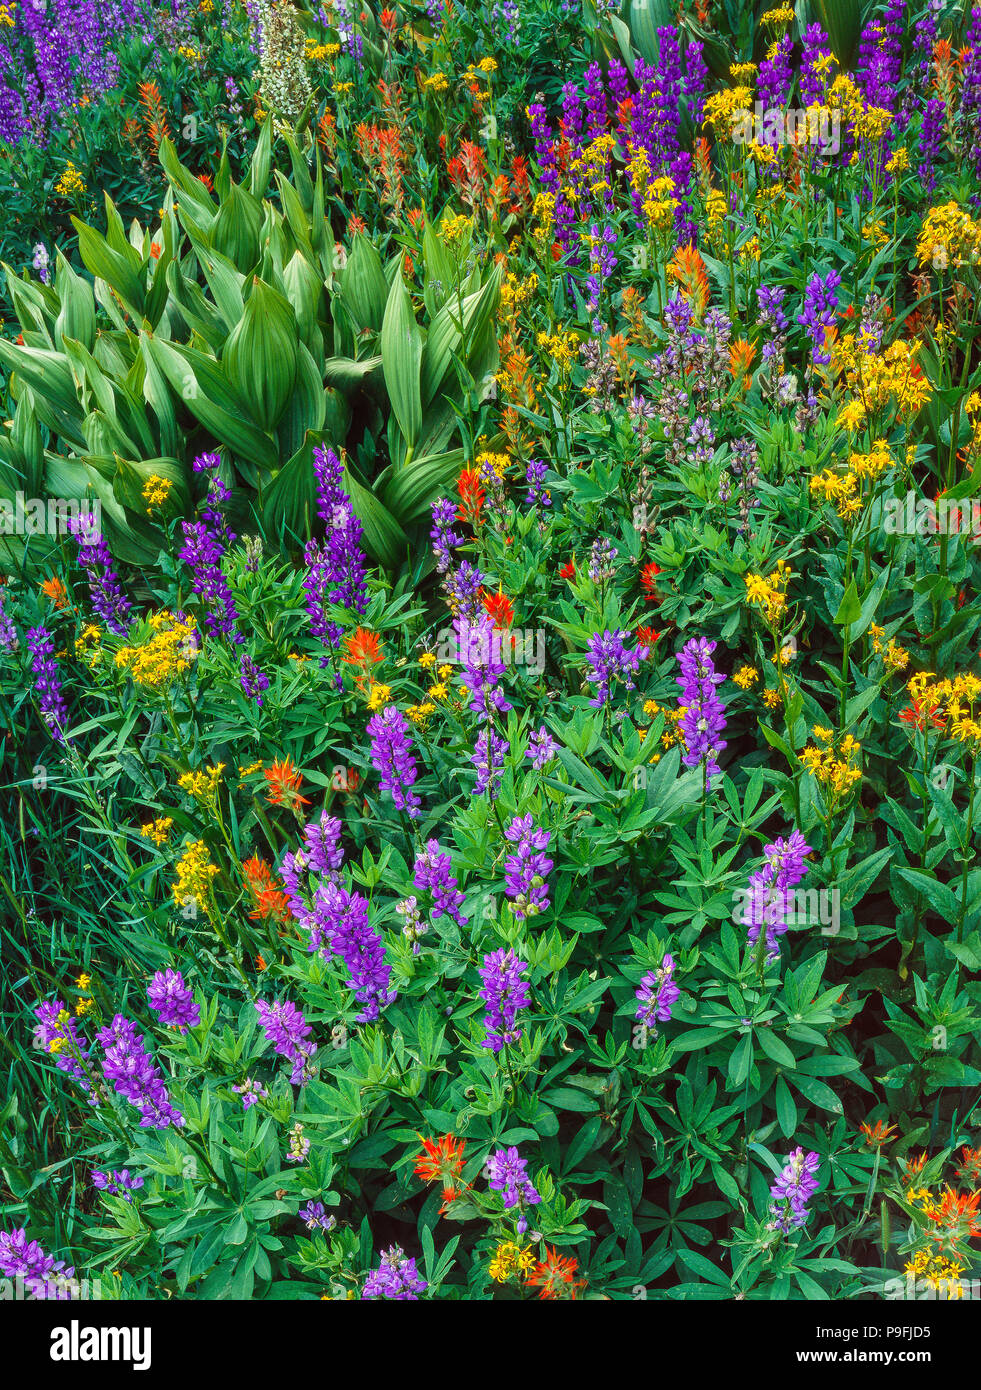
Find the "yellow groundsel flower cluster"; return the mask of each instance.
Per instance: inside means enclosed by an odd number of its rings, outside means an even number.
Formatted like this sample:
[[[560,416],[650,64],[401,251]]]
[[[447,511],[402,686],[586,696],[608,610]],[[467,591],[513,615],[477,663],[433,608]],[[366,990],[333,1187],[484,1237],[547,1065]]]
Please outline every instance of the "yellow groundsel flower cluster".
[[[506,1241],[499,1244],[489,1264],[488,1271],[494,1281],[502,1284],[517,1276],[523,1276],[532,1271],[536,1263],[535,1255],[530,1247],[522,1247],[511,1241]]]
[[[952,201],[932,209],[927,213],[917,240],[917,259],[921,266],[943,270],[964,260],[969,260],[976,264],[981,253],[981,225],[956,203]]]
[[[453,246],[462,241],[473,232],[473,219],[462,215],[453,216],[444,216],[437,228],[437,234],[440,240],[447,246]]]
[[[147,515],[152,515],[153,511],[161,508],[166,505],[173,488],[173,481],[155,474],[151,474],[144,485],[141,495],[146,505]]]
[[[908,665],[909,657],[907,650],[898,645],[894,639],[890,639],[887,645],[883,646],[884,629],[872,623],[869,630],[873,646],[873,652],[883,656],[883,662],[888,670],[895,673],[902,670]]]
[[[427,92],[443,93],[447,91],[449,87],[449,81],[445,74],[441,72],[437,72],[425,77],[422,81],[422,89]]]
[[[863,334],[849,333],[838,339],[833,346],[831,368],[834,374],[842,375],[853,398],[839,414],[839,423],[851,429],[863,425],[868,418],[878,416],[891,405],[895,406],[901,419],[907,419],[915,415],[930,397],[933,388],[922,372],[914,370],[919,343],[898,339],[881,352],[875,352]]]
[[[943,720],[948,735],[961,743],[969,746],[974,757],[981,752],[981,720],[976,715],[975,706],[981,694],[981,679],[969,673],[960,674],[951,679],[934,680],[932,672],[918,672],[908,681],[907,689],[916,708],[929,711],[931,722],[938,728]]]
[[[197,637],[194,619],[190,617],[178,618],[166,609],[149,617],[154,635],[142,645],[119,648],[115,657],[116,665],[126,670],[137,684],[153,688],[160,688],[179,675],[188,671],[197,654]]]
[[[556,198],[554,194],[546,193],[538,193],[535,198],[532,210],[532,224],[530,235],[535,246],[540,254],[550,250],[554,235]]]
[[[557,327],[554,333],[540,332],[537,337],[537,343],[563,373],[568,371],[577,359],[580,344],[577,336],[574,332]]]
[[[437,707],[433,701],[427,701],[422,703],[407,707],[406,714],[411,722],[421,728],[425,729],[431,716],[435,711]]]
[[[91,623],[83,628],[81,635],[75,641],[75,652],[77,657],[93,670],[100,666],[104,653],[101,645],[102,635],[100,629]]]
[[[475,463],[477,468],[488,474],[492,472],[498,479],[503,480],[510,464],[510,460],[508,454],[498,454],[484,451],[476,455]]]
[[[734,682],[740,689],[747,690],[759,680],[759,673],[756,668],[748,665],[744,665],[735,672],[732,678]]]
[[[843,473],[828,468],[810,479],[810,491],[835,505],[842,519],[850,521],[856,517],[871,498],[871,492],[864,489],[865,482],[874,483],[893,462],[885,440],[878,439],[867,454],[854,451],[850,454],[848,470]]]
[[[731,136],[735,122],[752,105],[752,93],[750,88],[744,84],[723,90],[708,97],[704,106],[703,124],[713,129],[721,139]]]
[[[509,271],[500,288],[499,316],[502,321],[510,321],[515,319],[526,305],[533,300],[538,288],[539,281],[537,274],[533,272],[521,279]]]
[[[594,198],[602,197],[610,191],[609,176],[610,166],[616,150],[616,140],[612,134],[605,134],[595,138],[585,146],[580,157],[570,161],[569,170],[579,188],[586,186]],[[576,200],[576,187],[566,190],[572,200]]]
[[[798,756],[803,766],[814,775],[819,783],[829,789],[834,799],[846,796],[862,775],[858,760],[862,748],[852,735],[846,734],[836,746],[833,730],[816,725],[812,731],[816,743],[808,745]]]
[[[653,719],[660,715],[665,719],[665,726],[660,739],[661,746],[666,750],[677,744],[684,744],[684,737],[679,723],[685,711],[683,707],[673,710],[667,708],[652,700],[647,700],[643,707],[644,713]],[[657,752],[649,759],[649,763],[657,763],[661,757],[661,753]],[[643,742],[646,738],[648,729],[639,730]]]
[[[951,1300],[963,1297],[963,1285],[960,1280],[965,1267],[935,1252],[920,1249],[904,1267],[906,1275],[923,1281]]]
[[[760,17],[760,26],[773,28],[790,24],[796,16],[792,7],[783,5],[767,12]]]
[[[207,805],[214,803],[221,780],[221,775],[225,767],[223,762],[203,770],[189,772],[179,776],[178,783],[179,787],[195,800]]]
[[[390,686],[380,682],[374,682],[371,687],[368,702],[368,707],[373,713],[381,710],[391,703],[392,695]]]
[[[674,214],[680,202],[674,195],[676,191],[674,180],[669,177],[657,178],[648,188],[643,201],[643,213],[651,230],[664,231],[673,225]]]
[[[762,608],[769,623],[776,624],[787,610],[786,591],[793,573],[787,561],[780,560],[772,573],[765,579],[760,574],[748,573],[745,577],[747,603],[753,604],[759,603]]]
[[[66,198],[85,193],[87,186],[83,177],[72,161],[68,161],[66,167],[55,186],[55,191],[58,195]]]
[[[142,837],[152,840],[155,845],[160,846],[167,842],[173,823],[172,817],[162,817],[143,824],[140,832]]]
[[[200,908],[205,909],[212,881],[219,871],[216,865],[210,862],[208,849],[204,841],[198,840],[189,844],[177,866],[177,878],[172,887],[173,898],[178,906],[184,906],[190,898]]]
[[[728,212],[728,202],[726,196],[720,190],[712,189],[707,196],[705,206],[709,239],[714,244],[721,242],[725,245],[723,237],[725,222]]]
[[[13,3],[0,5],[0,26],[13,28],[15,25],[15,17],[14,13],[17,6]]]

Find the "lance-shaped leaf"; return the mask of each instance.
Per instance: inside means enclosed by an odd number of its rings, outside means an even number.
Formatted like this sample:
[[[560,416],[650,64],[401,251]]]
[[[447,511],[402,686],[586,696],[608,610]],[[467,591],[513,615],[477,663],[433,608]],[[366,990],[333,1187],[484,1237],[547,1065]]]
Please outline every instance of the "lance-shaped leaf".
[[[278,424],[294,391],[297,375],[299,347],[296,317],[287,299],[256,277],[242,317],[229,338],[222,360],[229,382],[248,403],[251,413],[263,429],[271,430]]]
[[[409,449],[414,448],[422,426],[422,409],[420,375],[423,350],[423,335],[416,322],[409,297],[402,278],[399,274],[393,282],[387,303],[380,338],[381,356],[386,387],[398,425]]]

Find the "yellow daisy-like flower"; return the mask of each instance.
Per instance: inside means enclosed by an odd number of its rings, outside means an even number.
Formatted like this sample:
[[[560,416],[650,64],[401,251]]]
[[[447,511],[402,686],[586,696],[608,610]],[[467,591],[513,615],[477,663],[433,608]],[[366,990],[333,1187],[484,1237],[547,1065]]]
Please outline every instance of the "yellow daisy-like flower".
[[[744,690],[749,689],[759,678],[759,672],[752,666],[744,665],[735,672],[732,678],[735,684],[740,688]]]
[[[141,836],[151,840],[159,847],[168,840],[173,821],[171,817],[162,817],[146,823],[141,828]]]
[[[367,707],[374,712],[381,710],[391,703],[392,692],[388,685],[377,682],[372,685]]]
[[[203,839],[189,844],[177,866],[177,878],[172,887],[173,900],[179,907],[191,900],[200,908],[206,908],[212,882],[219,872],[218,867],[210,862],[209,851]]]

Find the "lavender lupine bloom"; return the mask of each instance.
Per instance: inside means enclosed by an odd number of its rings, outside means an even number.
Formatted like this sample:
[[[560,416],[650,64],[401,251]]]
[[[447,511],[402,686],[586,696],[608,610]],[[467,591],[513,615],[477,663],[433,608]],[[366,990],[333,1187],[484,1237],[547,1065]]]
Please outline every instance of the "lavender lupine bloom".
[[[509,741],[498,735],[489,723],[477,733],[475,751],[471,756],[470,761],[477,770],[477,778],[474,789],[474,795],[481,795],[486,791],[493,798],[499,788],[503,767],[503,760],[510,747]]]
[[[452,502],[446,498],[441,498],[433,503],[431,511],[433,524],[430,534],[438,573],[443,576],[450,569],[452,562],[452,547],[461,544],[464,538],[452,529],[456,516],[456,510]]]
[[[791,58],[793,50],[793,41],[789,34],[785,34],[773,48],[772,56],[763,59],[759,65],[757,84],[757,93],[765,109],[777,107],[782,108],[788,104],[792,77]]]
[[[523,1208],[541,1203],[540,1196],[528,1177],[526,1162],[519,1155],[517,1148],[498,1149],[487,1161],[490,1189],[502,1192],[505,1210],[521,1209],[517,1227],[518,1233],[522,1234],[527,1230],[528,1224]]]
[[[727,678],[715,671],[712,656],[717,644],[701,638],[693,638],[683,647],[678,659],[682,674],[675,680],[682,688],[680,700],[683,711],[679,724],[686,745],[682,760],[686,767],[693,768],[703,765],[708,783],[721,770],[717,761],[717,754],[728,745],[720,736],[726,725],[724,704],[717,698],[716,687]]]
[[[362,1301],[378,1299],[389,1301],[418,1301],[418,1297],[428,1286],[417,1271],[415,1259],[406,1257],[402,1249],[393,1244],[382,1254],[379,1268],[369,1273],[360,1296]]]
[[[460,566],[448,573],[444,582],[444,591],[452,611],[462,620],[474,619],[480,612],[480,595],[485,582],[485,576],[471,562],[463,561]]]
[[[821,103],[825,90],[826,83],[823,74],[827,68],[827,60],[832,57],[832,50],[827,36],[821,25],[815,22],[807,26],[803,35],[799,82],[800,93],[802,104],[805,108]]]
[[[325,1206],[322,1202],[309,1201],[306,1206],[299,1211],[298,1216],[306,1225],[309,1230],[314,1231],[318,1229],[329,1233],[336,1225],[336,1217],[327,1214]]]
[[[91,1087],[84,1064],[90,1055],[83,1038],[78,1034],[76,1022],[61,999],[40,1002],[34,1009],[37,1024],[34,1030],[33,1041],[36,1048],[54,1056],[57,1068],[75,1079],[83,1091],[87,1092],[90,1104],[97,1103],[91,1094]]]
[[[981,5],[975,5],[971,12],[971,21],[965,39],[966,54],[961,69],[960,104],[958,115],[958,131],[964,142],[966,160],[973,167],[976,177],[981,178]],[[981,206],[981,195],[973,193],[970,201],[976,207]]]
[[[95,1037],[104,1050],[102,1066],[103,1077],[113,1084],[115,1090],[140,1111],[140,1127],[159,1129],[184,1126],[184,1118],[171,1104],[160,1071],[146,1052],[143,1037],[136,1031],[135,1024],[117,1013],[110,1024],[99,1031]]]
[[[557,756],[558,745],[544,725],[536,731],[532,731],[529,735],[529,742],[525,753],[525,757],[532,759],[532,765],[537,770],[541,770]]]
[[[324,542],[310,541],[305,549],[305,559],[309,572],[303,586],[307,596],[307,610],[314,634],[337,648],[343,628],[331,619],[326,612],[326,604],[336,604],[363,614],[367,605],[366,561],[362,547],[362,526],[354,512],[350,497],[342,489],[343,465],[339,455],[332,449],[315,448],[313,454],[318,496],[317,511],[327,527]],[[320,664],[327,664],[324,656]]]
[[[41,715],[56,742],[65,743],[63,728],[68,719],[68,711],[54,655],[55,648],[53,639],[45,627],[39,626],[28,630],[25,635],[26,646],[30,656],[35,690],[38,697]]]
[[[261,1099],[267,1098],[269,1094],[268,1090],[263,1084],[252,1078],[246,1078],[241,1084],[233,1085],[231,1089],[242,1097],[243,1111],[247,1111]]]
[[[796,321],[804,327],[813,345],[813,357],[815,364],[824,365],[830,362],[830,354],[825,351],[826,331],[834,326],[838,305],[837,290],[841,283],[841,275],[832,269],[824,279],[815,271],[807,280],[803,310]]]
[[[484,1024],[488,1036],[481,1045],[496,1054],[506,1045],[517,1042],[523,1034],[515,1025],[518,1010],[527,1008],[530,1002],[529,987],[523,977],[529,967],[511,950],[500,949],[485,956],[479,972],[484,986],[478,995],[487,1004]]]
[[[470,694],[470,708],[484,720],[491,720],[495,714],[507,714],[512,708],[511,704],[506,701],[498,683],[507,668],[503,658],[503,643],[506,639],[497,630],[493,620],[487,613],[480,613],[473,622],[458,616],[454,621],[459,658],[465,668],[460,681]]]
[[[545,507],[551,506],[551,496],[544,486],[544,480],[548,470],[548,465],[540,461],[530,460],[526,469],[526,482],[528,489],[525,500],[527,506],[539,504]]]
[[[369,924],[367,900],[357,892],[352,893],[334,883],[329,882],[317,889],[317,924],[308,944],[309,950],[318,950],[325,956],[329,951],[341,957],[349,972],[347,984],[362,1007],[356,1022],[370,1022],[377,1018],[381,1010],[397,997],[397,992],[390,988],[391,967],[386,958],[384,943],[379,933]]]
[[[119,580],[113,568],[112,558],[93,512],[87,512],[68,519],[68,529],[78,544],[77,561],[85,571],[93,608],[111,631],[118,634],[125,632],[132,603],[124,594]]]
[[[599,305],[603,287],[619,263],[613,249],[617,241],[617,234],[613,226],[605,226],[601,229],[598,224],[591,224],[588,234],[584,234],[584,241],[589,251],[589,270],[586,280],[586,285],[588,292],[588,309],[595,312]]]
[[[221,562],[235,538],[228,528],[223,508],[232,495],[217,473],[221,463],[220,454],[204,454],[196,457],[192,465],[193,471],[210,475],[207,492],[198,521],[181,523],[185,542],[179,555],[191,571],[193,588],[206,607],[205,621],[208,631],[214,639],[225,637],[236,645],[244,642],[244,637],[238,629],[238,612],[228,584],[221,569]]]
[[[812,852],[801,833],[795,829],[788,839],[779,838],[764,848],[766,862],[763,868],[750,876],[745,920],[748,927],[748,939],[751,944],[757,943],[761,928],[765,930],[769,959],[779,956],[778,936],[786,932],[788,925],[787,918],[791,892],[801,880],[809,867],[805,862],[805,856]]]
[[[659,968],[644,975],[634,995],[640,1002],[634,1018],[651,1028],[658,1022],[668,1022],[671,1017],[672,1006],[680,996],[681,991],[672,978],[676,963],[670,954],[665,954]]]
[[[286,1155],[287,1161],[297,1163],[303,1163],[309,1154],[311,1145],[309,1140],[304,1137],[302,1124],[296,1122],[288,1132],[289,1145]]]
[[[240,669],[239,674],[241,687],[244,693],[260,707],[263,705],[262,693],[269,688],[270,679],[256,664],[248,654],[243,654],[240,661]]]
[[[0,586],[0,648],[9,651],[15,649],[17,642],[16,630],[4,606],[4,591]]]
[[[371,763],[381,775],[381,790],[390,790],[395,807],[412,818],[419,818],[421,799],[410,789],[417,779],[417,769],[411,750],[413,745],[405,718],[395,705],[389,705],[382,711],[374,715],[367,725],[367,731],[371,741]]]
[[[290,1084],[302,1086],[315,1074],[314,1058],[317,1050],[316,1045],[310,1038],[312,1030],[301,1012],[289,1001],[277,1001],[271,1004],[258,999],[255,1006],[266,1037],[274,1046],[275,1051],[292,1063]]]
[[[788,1155],[785,1167],[771,1188],[770,1195],[774,1199],[770,1209],[773,1218],[768,1228],[788,1234],[804,1225],[808,1216],[808,1204],[819,1186],[818,1172],[820,1161],[818,1154],[812,1151],[805,1154],[802,1147],[798,1147]]]
[[[532,103],[527,109],[539,172],[539,181],[544,191],[557,195],[561,184],[552,131],[547,119],[547,113],[545,107],[539,103]]]
[[[930,194],[937,186],[936,165],[938,159],[946,115],[946,103],[940,98],[930,98],[925,105],[920,133],[920,162],[925,190]]]
[[[537,915],[549,907],[547,877],[555,862],[545,855],[552,833],[535,826],[532,815],[528,813],[525,817],[515,817],[505,831],[505,838],[516,847],[505,861],[506,893],[513,901],[515,914],[520,920]]]
[[[49,254],[44,244],[39,242],[33,248],[33,256],[32,263],[33,269],[37,272],[42,283],[48,284],[50,280],[50,273],[49,269],[50,259]]]
[[[186,1034],[188,1028],[197,1026],[200,1022],[200,1014],[190,989],[185,984],[181,972],[168,968],[155,973],[147,990],[147,996],[150,1006],[158,1015],[161,1025],[177,1028],[181,1034]]]
[[[618,678],[623,680],[628,691],[634,688],[633,674],[637,673],[641,661],[647,657],[648,648],[639,646],[631,651],[623,645],[630,635],[627,631],[615,631],[605,630],[602,634],[598,632],[592,635],[587,644],[587,654],[590,665],[586,677],[597,686],[597,695],[588,703],[595,708],[601,708],[609,701],[613,679]]]
[[[120,1171],[111,1170],[107,1173],[99,1170],[92,1170],[91,1177],[94,1187],[113,1196],[122,1195],[128,1203],[132,1201],[132,1191],[141,1189],[145,1183],[143,1177],[132,1177],[127,1168]]]
[[[437,840],[431,838],[416,858],[414,869],[414,886],[421,891],[431,891],[433,900],[430,918],[433,923],[444,914],[448,915],[461,927],[467,926],[468,920],[459,913],[465,896],[458,888],[456,878],[450,875],[451,860],[449,854],[442,851]]]
[[[79,1293],[74,1268],[49,1256],[35,1240],[28,1240],[26,1228],[16,1228],[10,1231],[0,1231],[0,1273],[9,1279],[22,1280],[24,1289],[36,1300],[48,1299],[62,1301],[70,1300]]]
[[[607,125],[607,101],[603,81],[602,71],[598,63],[593,62],[588,66],[584,75],[586,118],[587,122],[586,138],[591,142],[605,133]]]

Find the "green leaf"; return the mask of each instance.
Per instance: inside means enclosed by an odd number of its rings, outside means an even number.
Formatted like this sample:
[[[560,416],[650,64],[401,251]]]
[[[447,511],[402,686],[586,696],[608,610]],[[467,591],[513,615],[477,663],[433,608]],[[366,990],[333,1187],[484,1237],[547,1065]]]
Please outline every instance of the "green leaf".
[[[410,299],[402,278],[399,273],[393,282],[386,306],[380,338],[383,373],[393,411],[406,444],[410,450],[414,448],[422,427],[422,404],[420,390],[420,375],[423,347],[423,336],[415,320]]]

